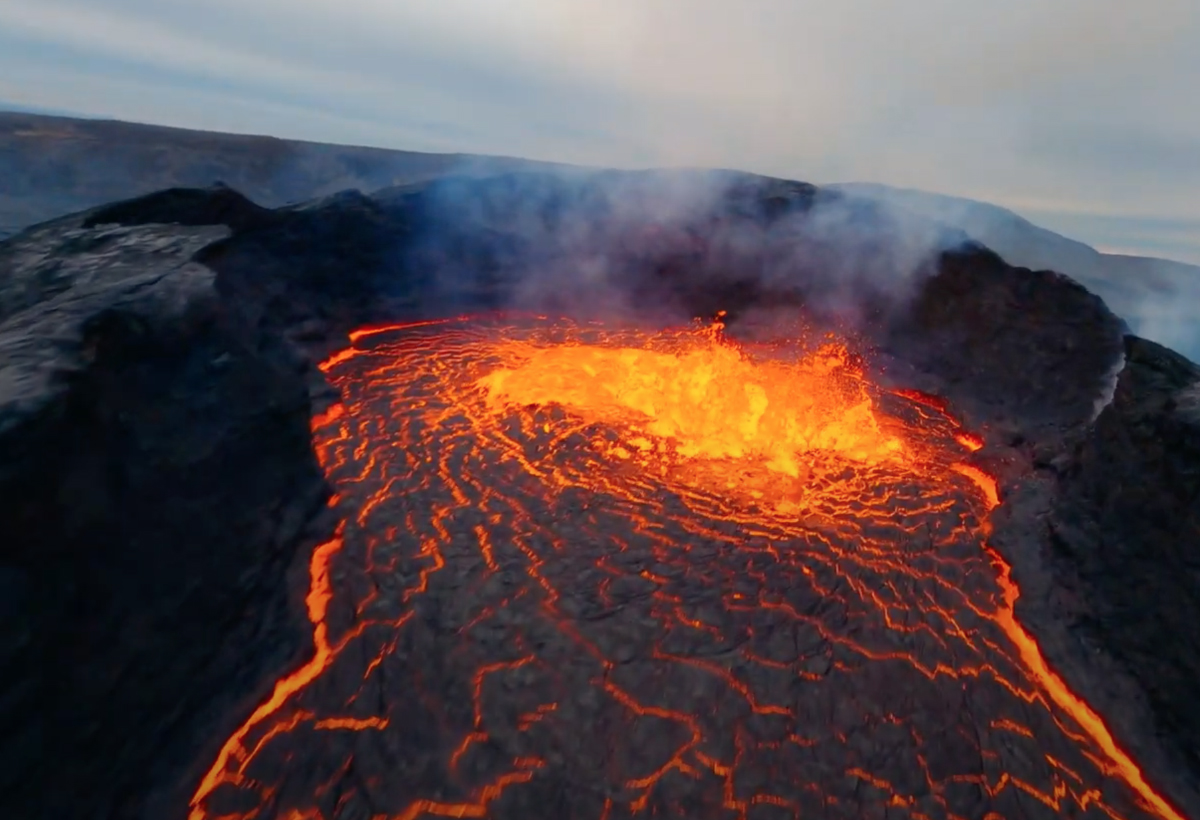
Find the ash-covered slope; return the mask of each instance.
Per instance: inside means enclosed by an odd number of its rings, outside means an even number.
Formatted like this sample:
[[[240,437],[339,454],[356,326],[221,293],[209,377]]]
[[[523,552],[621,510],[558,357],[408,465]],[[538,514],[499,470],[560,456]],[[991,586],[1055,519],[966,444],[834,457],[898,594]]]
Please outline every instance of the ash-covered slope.
[[[1018,608],[1069,682],[1108,717],[1162,789],[1194,816],[1198,765],[1193,751],[1197,619],[1186,617],[1200,587],[1194,573],[1196,429],[1187,416],[1193,370],[1176,356],[1121,334],[1121,324],[1095,296],[1059,274],[1016,269],[964,237],[796,183],[745,176],[679,173],[575,177],[524,174],[406,186],[370,197],[351,192],[279,211],[260,208],[227,188],[167,191],[41,226],[0,245],[2,367],[0,405],[4,520],[17,522],[2,554],[6,630],[14,637],[3,670],[0,813],[16,817],[177,817],[220,740],[243,718],[275,669],[290,659],[303,583],[284,578],[329,523],[317,516],[323,491],[306,427],[311,398],[321,403],[329,389],[310,365],[364,323],[511,307],[676,321],[725,309],[747,328],[797,308],[853,333],[890,380],[944,396],[986,434],[989,457],[1008,497],[996,533],[1027,590]],[[1125,350],[1126,362],[1112,403],[1091,423]],[[1152,446],[1161,430],[1174,437],[1170,447]],[[282,616],[291,589],[293,621]]]

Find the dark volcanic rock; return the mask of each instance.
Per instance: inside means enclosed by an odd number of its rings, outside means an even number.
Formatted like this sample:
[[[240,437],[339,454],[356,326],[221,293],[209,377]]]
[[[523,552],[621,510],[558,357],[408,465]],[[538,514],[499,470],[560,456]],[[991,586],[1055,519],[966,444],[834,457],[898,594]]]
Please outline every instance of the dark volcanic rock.
[[[1143,339],[1126,337],[1126,361],[1113,397],[1084,437],[1058,464],[1057,494],[1049,522],[1050,542],[1059,566],[1079,580],[1084,600],[1079,623],[1092,639],[1112,653],[1145,692],[1163,736],[1172,739],[1193,772],[1200,772],[1200,368],[1177,354]]]
[[[0,816],[17,818],[136,817],[149,789],[179,775],[241,697],[256,691],[263,676],[298,652],[303,636],[287,613],[286,571],[325,489],[310,449],[308,396],[296,363],[246,341],[215,291],[213,272],[189,260],[194,251],[229,232],[219,227],[84,228],[66,219],[0,247],[0,519],[6,523],[0,571],[4,605],[0,690]]]
[[[192,226],[225,225],[235,230],[244,230],[270,222],[272,212],[255,204],[239,193],[222,185],[217,185],[207,189],[181,188],[168,189],[95,209],[83,219],[83,228],[90,228],[107,224],[133,225],[152,224],[175,224]]]
[[[948,399],[975,424],[1004,423],[1011,443],[1060,437],[1068,429],[1090,420],[1098,397],[1103,393],[1120,363],[1123,324],[1099,298],[1065,276],[1052,272],[1012,268],[988,249],[972,244],[942,253],[935,274],[925,281],[907,312],[889,328],[885,348],[930,378],[929,389]]]

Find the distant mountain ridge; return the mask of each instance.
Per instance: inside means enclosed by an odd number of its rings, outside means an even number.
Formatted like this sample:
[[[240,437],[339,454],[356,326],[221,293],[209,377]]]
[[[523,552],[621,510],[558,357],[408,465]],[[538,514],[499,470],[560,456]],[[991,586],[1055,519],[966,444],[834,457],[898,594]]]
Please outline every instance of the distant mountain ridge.
[[[30,225],[104,204],[172,187],[204,187],[220,180],[267,208],[305,201],[352,188],[366,192],[423,182],[448,174],[485,175],[517,170],[568,168],[548,163],[504,157],[428,153],[316,143],[121,122],[0,111],[0,240]],[[994,250],[1013,265],[1062,272],[1099,294],[1134,332],[1200,361],[1200,322],[1191,316],[1200,300],[1200,267],[1163,259],[1108,254],[1038,226],[1002,207],[967,199],[869,183],[852,183],[823,186],[847,195],[867,199],[957,228]]]
[[[83,119],[0,110],[0,238],[52,218],[171,187],[203,187],[222,181],[263,206],[276,207],[354,188],[366,191],[431,179],[453,171],[460,174],[493,173],[549,164],[502,157],[429,153],[319,143],[185,129],[108,120]]]

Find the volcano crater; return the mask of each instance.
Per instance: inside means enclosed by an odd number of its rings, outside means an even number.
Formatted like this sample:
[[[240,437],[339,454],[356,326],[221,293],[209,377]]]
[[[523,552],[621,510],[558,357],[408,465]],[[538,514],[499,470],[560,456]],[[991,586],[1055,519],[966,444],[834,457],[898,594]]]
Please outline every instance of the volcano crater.
[[[13,277],[60,257],[129,282],[110,246],[77,239],[120,229],[141,249],[168,223],[227,225],[227,236],[166,252],[216,274],[185,298],[187,322],[129,321],[165,315],[161,300],[24,296],[5,319],[7,330],[47,334],[46,321],[79,318],[78,354],[34,350],[31,361],[74,373],[42,404],[12,406],[13,429],[47,443],[80,439],[79,407],[127,407],[92,423],[102,436],[52,465],[30,455],[5,465],[24,517],[19,577],[50,585],[85,553],[104,581],[78,582],[77,605],[109,611],[115,646],[53,648],[70,623],[32,617],[25,633],[39,670],[71,663],[75,681],[140,663],[145,671],[216,666],[198,683],[175,679],[176,708],[129,702],[104,715],[104,692],[81,689],[73,708],[94,719],[93,744],[65,759],[78,790],[110,817],[352,817],[1195,816],[1194,689],[1196,587],[1181,580],[1195,526],[1196,422],[1179,407],[1200,374],[1183,358],[1131,336],[1097,298],[1058,274],[1014,269],[982,247],[940,241],[903,294],[872,291],[849,306],[821,276],[779,281],[769,271],[781,227],[798,271],[821,269],[839,249],[865,270],[898,251],[853,252],[846,242],[890,230],[854,210],[855,234],[814,241],[823,195],[811,186],[750,178],[725,186],[719,207],[648,233],[612,216],[579,245],[493,220],[445,222],[446,192],[437,185],[266,212],[226,191],[167,192],[29,231],[0,246]],[[662,329],[725,309],[726,330],[749,362],[765,367],[756,337],[779,316],[805,316],[816,339],[836,329],[844,355],[834,368],[869,400],[871,417],[905,441],[899,463],[836,436],[790,467],[740,441],[699,462],[676,427],[648,426],[642,395],[638,428],[549,393],[490,408],[480,381],[516,336],[552,350],[591,319],[571,293],[537,288],[534,313],[583,314],[576,323],[484,313],[530,295],[522,267],[557,272],[601,249],[621,320]],[[144,458],[151,476],[191,475],[193,508],[219,525],[199,531],[168,497],[154,530],[141,523],[150,488],[106,499],[97,516],[129,522],[94,552],[80,524],[56,520],[71,487],[104,481],[91,465]],[[173,595],[147,587],[135,605],[112,608],[99,591],[130,589],[128,543],[163,549],[187,525],[196,551],[231,557],[200,570],[210,585],[254,577],[182,627]],[[183,406],[230,425],[226,439],[243,443],[245,488],[215,494],[237,462],[142,435]],[[7,796],[25,817],[70,809],[67,795],[48,801],[49,758],[5,752],[26,774]],[[528,179],[451,183],[454,205],[478,215],[530,194]],[[134,653],[139,623],[169,646],[194,645],[173,659]],[[534,189],[560,205],[588,184],[539,181]],[[646,349],[601,324],[594,347]],[[220,523],[280,509],[255,535]],[[277,623],[291,611],[291,638],[238,625]],[[244,437],[246,417],[287,433]],[[276,385],[253,405],[243,379]],[[160,560],[145,580],[187,572]],[[733,230],[756,250],[730,257]],[[731,475],[743,447],[759,460]],[[318,514],[320,474],[333,496]],[[53,566],[29,544],[54,545]]]

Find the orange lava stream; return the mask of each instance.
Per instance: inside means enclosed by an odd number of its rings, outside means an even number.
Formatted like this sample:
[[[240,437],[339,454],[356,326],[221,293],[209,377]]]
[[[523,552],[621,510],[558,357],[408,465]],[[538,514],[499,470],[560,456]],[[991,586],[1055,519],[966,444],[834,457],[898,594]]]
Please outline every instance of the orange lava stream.
[[[1003,591],[1004,605],[997,609],[995,618],[1017,648],[1026,667],[1059,707],[1071,715],[1111,761],[1110,773],[1123,779],[1162,817],[1171,820],[1184,820],[1183,816],[1148,784],[1136,762],[1119,746],[1101,717],[1084,701],[1074,693],[1058,674],[1053,671],[1045,660],[1036,641],[1015,618],[1015,605],[1021,591],[1011,577],[1011,567],[995,549],[985,546],[998,571],[998,581]],[[960,464],[953,467],[977,484],[988,504],[988,510],[1001,504],[995,479],[983,471],[970,465]]]
[[[700,817],[863,816],[866,809],[957,820],[972,789],[1011,812],[1182,819],[1116,742],[1100,717],[1053,671],[1013,613],[1019,592],[1006,561],[986,543],[988,513],[1001,502],[996,482],[972,457],[984,439],[961,428],[935,396],[876,389],[836,339],[755,346],[728,343],[718,327],[656,333],[544,322],[496,323],[437,320],[360,330],[320,367],[345,398],[312,421],[315,446],[346,518],[334,538],[313,550],[306,606],[315,648],[312,660],[286,676],[224,745],[192,798],[190,820],[255,818],[413,820],[423,817],[529,816],[520,791],[585,777],[605,786],[583,810],[544,809],[559,816],[679,815]],[[892,743],[890,757],[872,758],[863,729]],[[964,716],[942,726],[939,710],[960,709]],[[942,704],[904,716],[905,703]]]
[[[243,744],[248,732],[276,712],[293,695],[314,680],[328,665],[333,653],[328,641],[325,613],[332,594],[328,571],[330,556],[342,547],[340,534],[314,548],[310,563],[310,590],[305,599],[308,617],[313,626],[314,655],[306,664],[278,681],[269,698],[260,705],[222,747],[215,762],[199,785],[189,816],[191,820],[203,818],[205,814],[198,804],[201,798],[222,782],[239,783],[240,773],[230,771],[231,762],[244,762],[246,750]]]

